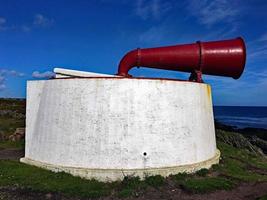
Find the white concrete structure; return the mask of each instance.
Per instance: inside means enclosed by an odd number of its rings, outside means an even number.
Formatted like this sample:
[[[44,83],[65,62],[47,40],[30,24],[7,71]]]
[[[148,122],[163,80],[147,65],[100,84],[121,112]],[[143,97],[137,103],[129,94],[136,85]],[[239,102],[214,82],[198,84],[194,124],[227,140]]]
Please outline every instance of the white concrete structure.
[[[95,78],[73,78],[36,81],[29,81],[27,85],[26,149],[25,156],[20,161],[56,171],[63,171],[86,178],[93,178],[104,181],[110,181],[120,179],[127,175],[145,176],[159,174],[166,176],[184,171],[193,172],[202,168],[208,168],[219,161],[219,152],[216,147],[211,91],[210,86],[206,84],[183,81],[135,78],[99,77]]]

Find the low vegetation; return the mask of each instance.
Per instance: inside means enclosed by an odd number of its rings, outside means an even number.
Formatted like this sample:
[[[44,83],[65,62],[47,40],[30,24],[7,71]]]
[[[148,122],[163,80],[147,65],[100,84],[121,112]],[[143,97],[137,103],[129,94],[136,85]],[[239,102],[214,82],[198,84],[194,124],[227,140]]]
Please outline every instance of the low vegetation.
[[[2,160],[0,163],[0,175],[1,177],[0,182],[0,186],[13,186],[25,188],[28,188],[32,190],[44,191],[55,192],[61,192],[67,195],[81,196],[86,197],[97,197],[110,194],[110,185],[102,183],[97,181],[93,180],[88,181],[80,178],[74,177],[65,173],[54,173],[34,167],[30,166],[14,161]]]
[[[204,193],[211,192],[217,190],[229,190],[233,188],[234,186],[234,182],[225,178],[219,177],[208,177],[204,179],[198,179],[194,178],[190,179],[186,179],[181,185],[184,190],[194,193]]]
[[[137,196],[146,192],[147,189],[151,188],[159,189],[167,184],[173,183],[176,187],[181,189],[189,193],[205,193],[212,192],[216,190],[230,190],[237,186],[241,182],[258,182],[267,181],[267,163],[265,158],[246,149],[239,149],[224,143],[218,141],[218,146],[221,151],[222,157],[220,164],[213,166],[210,170],[203,169],[193,174],[180,173],[166,178],[159,176],[151,176],[142,181],[137,177],[125,177],[122,182],[104,183],[94,180],[85,180],[62,172],[60,173],[55,173],[35,167],[23,164],[13,160],[0,160],[0,186],[9,186],[29,189],[34,191],[49,192],[58,192],[68,196],[89,197],[97,197],[110,195],[114,195],[121,198],[132,196]],[[7,143],[0,143],[0,148],[20,148],[24,144],[16,142],[11,145],[11,141]]]
[[[261,149],[254,145],[245,137],[237,133],[230,131],[216,130],[217,141],[217,145],[221,152],[221,157],[220,164],[214,166],[210,169],[203,169],[193,174],[179,173],[165,178],[161,176],[154,176],[146,177],[144,181],[137,177],[125,177],[123,181],[119,182],[105,183],[94,180],[87,180],[72,176],[63,172],[55,173],[42,169],[21,163],[17,160],[0,159],[0,189],[7,187],[17,189],[21,189],[33,192],[38,192],[58,194],[71,197],[75,197],[96,198],[105,196],[109,196],[113,198],[119,198],[136,197],[144,195],[149,191],[157,191],[180,190],[188,194],[197,194],[210,193],[219,190],[232,190],[237,187],[242,183],[256,183],[267,182],[267,161],[265,156]],[[23,126],[25,118],[20,118],[25,112],[20,108],[25,107],[25,102],[19,100],[19,104],[13,101],[11,105],[13,112],[20,114],[0,114],[0,130],[6,137],[16,128]],[[12,150],[14,149],[23,151],[24,145],[23,141],[12,142],[5,139],[0,139],[0,155],[2,150]],[[0,108],[7,110],[6,101],[0,101]],[[267,194],[257,199],[263,200],[267,198]],[[0,190],[0,199],[4,199]]]
[[[17,141],[15,142],[7,140],[2,140],[4,141],[0,141],[0,149],[14,149],[12,148],[19,150],[23,150],[25,145],[25,141],[24,140],[22,141]]]
[[[0,141],[9,138],[7,137],[13,133],[14,133],[15,129],[21,127],[25,127],[25,111],[26,103],[25,99],[0,99]]]
[[[261,197],[256,200],[267,200],[267,195],[265,195]]]

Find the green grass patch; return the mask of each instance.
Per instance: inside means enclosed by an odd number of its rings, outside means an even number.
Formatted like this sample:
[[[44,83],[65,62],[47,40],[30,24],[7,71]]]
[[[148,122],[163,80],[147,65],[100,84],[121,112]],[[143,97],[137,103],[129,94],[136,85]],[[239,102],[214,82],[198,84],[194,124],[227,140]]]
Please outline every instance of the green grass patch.
[[[134,195],[134,190],[132,189],[125,188],[121,190],[118,192],[118,197],[122,198],[126,198]]]
[[[196,174],[196,175],[204,177],[208,175],[209,171],[210,170],[204,168],[202,169],[197,171]]]
[[[188,174],[184,172],[185,173],[180,173],[173,175],[171,175],[171,177],[178,185],[184,181],[186,179],[192,177],[192,175]]]
[[[140,177],[134,177],[126,176],[121,183],[121,184],[123,188],[132,189],[141,189],[146,188],[147,184],[146,186],[145,182],[140,180]]]
[[[164,185],[165,181],[164,177],[163,177],[159,175],[154,175],[156,176],[149,176],[145,178],[145,183],[149,185],[150,186],[157,188],[163,185]]]
[[[165,181],[165,178],[159,175],[155,175],[157,176],[149,176],[144,179],[146,180],[141,181],[139,177],[134,177],[126,176],[120,184],[119,186],[118,197],[123,198],[134,196],[137,192],[141,191],[145,191],[149,185],[150,186],[153,187],[158,188],[163,185],[164,185]]]
[[[1,136],[9,136],[9,135],[14,133],[15,129],[21,127],[25,127],[25,120],[26,104],[26,100],[24,99],[4,99],[0,98],[0,134],[0,138],[2,138]]]
[[[247,169],[247,165],[243,163],[233,159],[228,159],[224,161],[223,166],[220,171],[221,171],[221,173],[232,178],[237,179],[241,181],[247,181],[245,182],[253,181],[251,182],[258,181],[267,181],[267,176],[253,172],[252,172]]]
[[[181,184],[182,188],[186,190],[187,191],[194,193],[204,193],[211,192],[217,190],[229,190],[233,188],[234,186],[234,182],[230,180],[224,178],[216,177],[212,177],[210,178],[205,178],[195,179],[197,178],[188,179],[184,180]]]
[[[4,135],[9,136],[11,134],[13,134],[16,129],[17,128],[21,127],[25,127],[25,120],[23,119],[17,119],[4,117],[0,117],[0,132],[4,133]]]
[[[18,149],[24,149],[25,145],[25,141],[24,140],[20,141],[12,141],[6,140],[8,141],[0,141],[0,148],[7,149],[13,148]]]
[[[226,144],[222,143],[218,143],[218,146],[221,151],[222,155],[222,160],[220,164],[219,166],[218,164],[217,170],[223,174],[232,178],[237,179],[241,181],[267,181],[267,175],[263,175],[252,171],[247,170],[250,168],[254,168],[258,169],[265,170],[267,169],[267,162],[266,158],[256,155],[244,149],[238,149]]]
[[[118,197],[122,197],[123,198],[131,196],[133,196],[136,191],[145,190],[147,187],[148,186],[146,182],[145,181],[141,181],[139,177],[136,177],[126,176],[123,180],[119,185]]]
[[[258,200],[267,200],[267,194],[259,198],[256,199]]]
[[[252,151],[245,148],[237,148],[225,143],[218,141],[217,144],[221,152],[221,159],[220,164],[213,165],[211,169],[202,169],[193,174],[181,173],[174,175],[167,179],[159,175],[147,177],[142,181],[137,177],[125,177],[123,181],[119,182],[105,183],[94,180],[87,180],[64,173],[55,173],[42,169],[20,163],[16,161],[0,160],[0,186],[15,186],[19,188],[25,188],[33,191],[50,192],[58,192],[69,196],[73,196],[89,198],[96,198],[110,195],[122,198],[132,197],[145,192],[148,188],[152,187],[157,189],[167,184],[171,184],[175,187],[180,188],[193,193],[205,193],[217,190],[230,190],[241,182],[256,182],[267,181],[267,175],[265,175],[267,170],[267,159],[256,154]],[[6,149],[10,148],[23,149],[25,145],[23,141],[16,142],[6,141],[0,142],[0,149]],[[0,118],[0,127],[4,127],[3,126]],[[7,123],[7,127],[11,124]],[[267,198],[262,196],[262,199]]]
[[[23,188],[27,188],[38,191],[47,192],[60,192],[66,195],[71,196],[76,196],[94,198],[109,195],[112,189],[112,184],[105,183],[99,182],[95,180],[88,180],[82,179],[78,177],[74,177],[68,174],[62,172],[58,173],[55,173],[35,167],[23,164],[16,161],[6,161],[0,160],[0,186],[15,186]]]

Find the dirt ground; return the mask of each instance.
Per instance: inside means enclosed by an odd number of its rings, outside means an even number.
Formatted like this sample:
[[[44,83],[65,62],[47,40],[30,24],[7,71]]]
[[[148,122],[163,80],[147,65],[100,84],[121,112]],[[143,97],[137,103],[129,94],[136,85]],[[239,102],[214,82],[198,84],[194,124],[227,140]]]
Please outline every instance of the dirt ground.
[[[124,200],[160,200],[164,199],[169,200],[204,200],[208,199],[221,200],[254,200],[262,196],[267,194],[267,182],[253,183],[244,183],[240,185],[232,190],[228,191],[221,190],[206,194],[192,194],[185,191],[176,187],[169,182],[169,184],[166,184],[158,189],[151,187],[147,189],[145,193],[136,193],[136,197],[126,198]],[[33,191],[29,189],[24,189],[14,186],[12,187],[0,187],[0,200],[35,200],[39,199],[41,200],[45,199],[58,200],[78,200],[82,198],[67,197],[61,194],[55,193],[45,193],[41,192]],[[15,149],[0,149],[0,159],[8,159],[17,160],[24,156],[24,151]],[[119,199],[115,196],[111,195],[111,196],[100,198],[102,200]]]
[[[159,189],[150,188],[145,194],[136,194],[136,197],[129,198],[125,198],[125,200],[160,200],[164,199],[169,200],[213,200],[254,200],[266,194],[267,190],[267,183],[248,184],[244,184],[230,191],[217,191],[212,193],[206,194],[190,194],[185,192],[180,189],[173,189],[170,187],[163,187]],[[0,190],[0,199],[17,200],[38,200],[36,199],[45,200],[49,199],[54,200],[80,200],[80,198],[67,197],[63,195],[55,193],[44,193],[40,192],[32,191],[28,189],[21,189],[14,187],[2,187]],[[107,196],[109,197],[99,198],[102,200],[108,200],[117,199],[117,197],[111,196]]]
[[[180,189],[162,188],[159,190],[154,189],[150,191],[147,191],[145,195],[136,199],[141,200],[145,200],[149,199],[158,200],[162,199],[175,200],[179,199],[180,200],[208,200],[206,199],[213,200],[254,200],[266,194],[267,190],[267,183],[265,182],[266,183],[248,184],[243,184],[236,188],[230,191],[226,191],[222,190],[207,194],[193,194],[187,193],[184,191]]]
[[[8,159],[15,160],[19,160],[19,158],[24,157],[24,150],[12,149],[1,149],[0,147],[0,160]]]

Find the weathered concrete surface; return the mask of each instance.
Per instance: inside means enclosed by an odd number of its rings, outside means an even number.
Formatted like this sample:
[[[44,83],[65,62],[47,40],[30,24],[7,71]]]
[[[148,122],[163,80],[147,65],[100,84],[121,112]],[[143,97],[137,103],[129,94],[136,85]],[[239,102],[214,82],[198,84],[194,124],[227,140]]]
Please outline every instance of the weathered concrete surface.
[[[193,166],[198,163],[204,163],[208,160],[213,159],[212,163],[217,162],[216,145],[210,86],[206,84],[165,80],[141,79],[96,78],[76,79],[57,79],[45,81],[29,81],[27,87],[26,147],[25,154],[26,159],[21,160],[31,164],[40,163],[46,166],[52,166],[60,168],[82,168],[88,176],[83,176],[88,178],[92,177],[104,180],[113,180],[121,178],[121,173],[105,173],[104,178],[94,173],[88,173],[88,170],[114,170],[125,171],[130,170],[133,175],[136,168],[136,174],[144,173],[149,169],[165,169],[187,165]],[[209,167],[210,163],[202,166]]]
[[[92,179],[93,178],[100,181],[108,182],[112,181],[121,180],[126,176],[138,176],[142,179],[148,176],[159,175],[166,177],[172,174],[176,174],[184,172],[188,173],[192,173],[197,171],[203,168],[210,168],[214,164],[219,163],[220,156],[220,152],[218,149],[215,156],[210,159],[202,162],[192,164],[175,166],[170,167],[154,168],[132,169],[99,169],[81,168],[55,165],[41,162],[32,160],[28,158],[21,158],[20,161],[24,163],[32,165],[46,169],[56,172],[60,172],[65,171],[63,172],[69,173],[73,175],[88,179]]]

